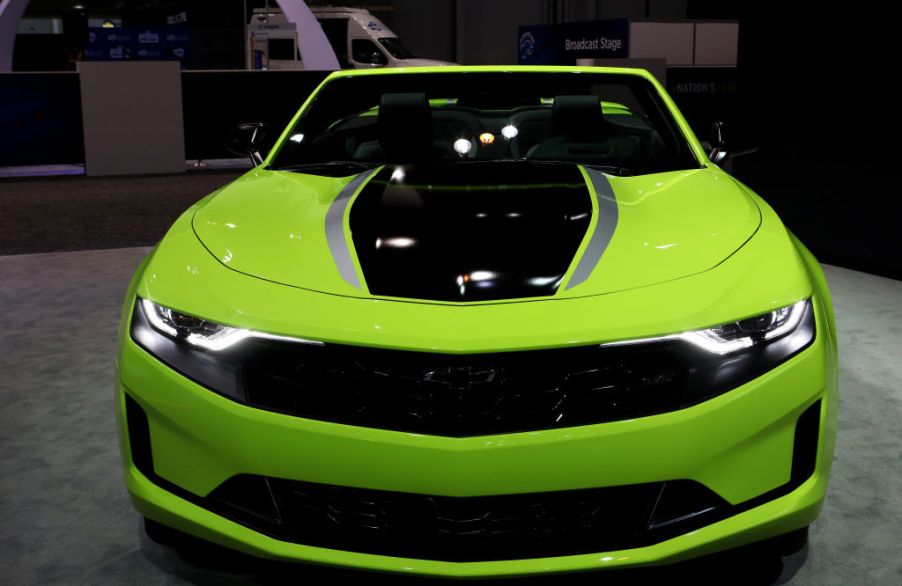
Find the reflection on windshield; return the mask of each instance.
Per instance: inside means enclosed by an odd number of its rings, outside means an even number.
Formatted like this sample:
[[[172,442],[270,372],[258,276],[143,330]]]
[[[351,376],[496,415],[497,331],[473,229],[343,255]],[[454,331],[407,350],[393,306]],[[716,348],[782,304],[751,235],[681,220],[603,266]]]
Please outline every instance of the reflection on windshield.
[[[360,168],[384,164],[438,163],[523,160],[574,163],[611,169],[622,175],[650,173],[700,167],[689,146],[653,85],[637,75],[555,72],[456,72],[344,76],[328,82],[313,99],[309,108],[279,146],[271,168],[322,174],[359,172]]]
[[[385,47],[394,58],[399,59],[413,59],[417,57],[414,54],[402,44],[399,38],[395,37],[383,37],[378,39],[381,44]]]

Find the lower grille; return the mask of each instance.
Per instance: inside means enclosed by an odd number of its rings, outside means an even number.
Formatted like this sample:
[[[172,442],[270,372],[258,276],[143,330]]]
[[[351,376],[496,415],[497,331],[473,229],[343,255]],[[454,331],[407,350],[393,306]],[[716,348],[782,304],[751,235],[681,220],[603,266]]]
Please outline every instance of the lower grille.
[[[728,508],[727,503],[708,489],[692,480],[553,492],[473,497],[448,497],[353,488],[244,475],[229,479],[206,499],[220,511],[261,532],[280,540],[333,549],[402,557],[461,562],[561,556],[641,547],[704,525],[722,509]]]
[[[822,402],[818,399],[801,414],[796,423],[790,480],[786,484],[733,506],[700,483],[684,480],[567,491],[472,497],[448,497],[354,488],[249,475],[233,476],[204,498],[190,492],[155,474],[147,417],[142,407],[130,396],[125,394],[126,420],[133,464],[154,484],[188,501],[282,541],[347,551],[458,562],[534,558],[617,550],[652,545],[772,501],[795,490],[816,471]]]

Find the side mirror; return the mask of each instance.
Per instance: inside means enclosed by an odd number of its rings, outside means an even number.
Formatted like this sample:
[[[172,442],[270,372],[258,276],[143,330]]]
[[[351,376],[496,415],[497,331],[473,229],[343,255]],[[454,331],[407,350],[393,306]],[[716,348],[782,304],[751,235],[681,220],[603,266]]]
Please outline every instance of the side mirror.
[[[241,156],[246,156],[250,158],[253,165],[257,166],[263,163],[263,157],[260,152],[261,145],[266,132],[266,123],[244,123],[237,126],[231,130],[226,140],[226,147],[229,152]]]
[[[709,143],[711,148],[709,155],[709,159],[714,163],[718,165],[722,165],[737,157],[754,153],[758,151],[758,147],[738,148],[727,150],[725,124],[723,121],[716,121],[712,124]]]
[[[726,159],[728,154],[725,148],[726,143],[725,128],[724,122],[720,121],[716,121],[712,124],[709,143],[710,142],[711,149],[709,156],[712,162],[718,165],[722,164]]]

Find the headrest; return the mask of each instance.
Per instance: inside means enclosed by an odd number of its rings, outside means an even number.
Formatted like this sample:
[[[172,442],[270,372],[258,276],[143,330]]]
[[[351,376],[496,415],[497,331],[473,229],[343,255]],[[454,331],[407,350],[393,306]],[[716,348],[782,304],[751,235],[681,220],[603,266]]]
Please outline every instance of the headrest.
[[[387,93],[382,95],[378,113],[379,142],[388,154],[396,156],[415,155],[423,156],[423,149],[431,149],[432,139],[432,124],[430,107],[425,93]]]
[[[459,107],[466,107],[484,110],[488,109],[505,110],[526,106],[539,106],[539,99],[534,94],[514,93],[505,93],[503,89],[496,89],[481,91],[475,91],[459,95],[455,105]]]
[[[593,133],[601,130],[604,120],[599,98],[593,95],[564,95],[554,97],[552,112],[552,136],[568,136]]]

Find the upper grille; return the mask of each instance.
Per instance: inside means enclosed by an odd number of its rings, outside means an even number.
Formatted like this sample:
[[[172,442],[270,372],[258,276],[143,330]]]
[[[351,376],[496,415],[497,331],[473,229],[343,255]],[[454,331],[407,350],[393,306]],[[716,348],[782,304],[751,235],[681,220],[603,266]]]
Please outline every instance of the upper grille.
[[[666,343],[637,353],[635,349],[591,347],[469,355],[451,355],[330,345],[319,347],[273,345],[265,351],[256,352],[245,364],[244,372],[247,400],[251,405],[304,417],[369,427],[455,437],[555,428],[632,418],[676,409],[687,401],[684,391],[689,374],[678,358],[681,352]]]
[[[260,408],[296,416],[365,427],[455,437],[541,430],[637,418],[689,407],[735,388],[782,363],[809,346],[814,338],[814,320],[810,305],[800,326],[791,334],[726,357],[674,340],[650,343],[456,355],[329,344],[311,345],[264,339],[247,339],[237,347],[220,352],[207,352],[183,340],[158,333],[148,323],[139,304],[135,305],[131,333],[138,344],[182,374],[231,399]]]

